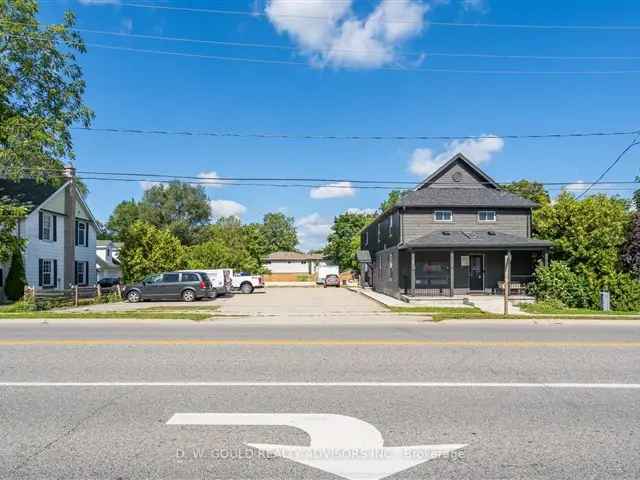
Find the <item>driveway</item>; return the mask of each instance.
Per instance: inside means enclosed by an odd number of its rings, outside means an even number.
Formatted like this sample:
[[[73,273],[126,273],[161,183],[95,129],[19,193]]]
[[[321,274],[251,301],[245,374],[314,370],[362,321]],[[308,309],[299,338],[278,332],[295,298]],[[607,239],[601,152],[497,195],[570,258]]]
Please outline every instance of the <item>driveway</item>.
[[[255,315],[304,316],[366,316],[389,311],[377,303],[359,294],[344,288],[292,287],[267,287],[264,292],[257,292],[249,295],[237,294],[231,297],[221,298],[215,300],[221,307],[221,312],[229,314]]]

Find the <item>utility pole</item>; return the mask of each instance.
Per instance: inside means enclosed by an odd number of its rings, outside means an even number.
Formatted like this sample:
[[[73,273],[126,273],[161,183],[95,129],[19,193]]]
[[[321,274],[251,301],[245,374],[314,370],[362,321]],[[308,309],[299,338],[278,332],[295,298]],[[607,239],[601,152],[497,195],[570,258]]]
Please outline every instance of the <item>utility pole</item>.
[[[512,251],[508,250],[505,256],[504,273],[504,315],[509,315],[509,298],[510,288],[511,266],[511,252]]]
[[[64,253],[63,280],[60,285],[64,289],[69,288],[70,285],[75,284],[75,233],[76,201],[75,168],[71,163],[64,166],[64,175],[65,179],[68,183],[65,189],[64,244]]]

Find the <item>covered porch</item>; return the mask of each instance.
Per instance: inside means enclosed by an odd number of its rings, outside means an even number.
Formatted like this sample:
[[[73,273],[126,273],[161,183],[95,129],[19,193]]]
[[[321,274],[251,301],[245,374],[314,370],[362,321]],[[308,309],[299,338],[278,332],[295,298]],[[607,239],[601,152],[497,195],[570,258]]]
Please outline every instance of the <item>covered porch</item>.
[[[472,234],[465,242],[452,242],[452,246],[429,245],[428,241],[405,245],[399,252],[400,276],[399,280],[400,294],[409,297],[446,297],[450,298],[469,295],[492,295],[503,294],[507,284],[509,285],[509,295],[524,295],[528,284],[533,280],[533,274],[537,265],[541,263],[548,264],[548,254],[549,242],[532,239],[503,239],[502,245],[491,245],[477,244]]]

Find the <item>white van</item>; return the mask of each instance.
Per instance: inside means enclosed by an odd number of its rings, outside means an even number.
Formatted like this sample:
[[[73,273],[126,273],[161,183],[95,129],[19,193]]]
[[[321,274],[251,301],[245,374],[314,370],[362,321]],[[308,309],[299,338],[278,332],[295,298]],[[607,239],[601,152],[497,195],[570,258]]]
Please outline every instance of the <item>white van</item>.
[[[229,269],[214,269],[210,270],[204,269],[199,269],[197,270],[189,270],[195,272],[203,272],[207,274],[217,295],[227,295],[232,293],[233,285],[232,286],[233,270]]]

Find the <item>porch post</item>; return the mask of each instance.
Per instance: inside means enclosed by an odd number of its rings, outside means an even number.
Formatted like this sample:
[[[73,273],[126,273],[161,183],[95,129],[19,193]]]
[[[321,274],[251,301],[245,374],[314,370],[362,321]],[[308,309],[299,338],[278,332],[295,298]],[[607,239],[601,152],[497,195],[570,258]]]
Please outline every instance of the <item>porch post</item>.
[[[454,250],[450,250],[450,297],[454,297],[454,273],[455,261]]]
[[[507,250],[505,257],[504,276],[504,315],[509,315],[509,304],[510,282],[511,260],[511,251]]]
[[[415,296],[416,275],[415,262],[415,251],[411,250],[410,254],[411,256],[411,286],[410,284],[411,292],[411,296]]]

